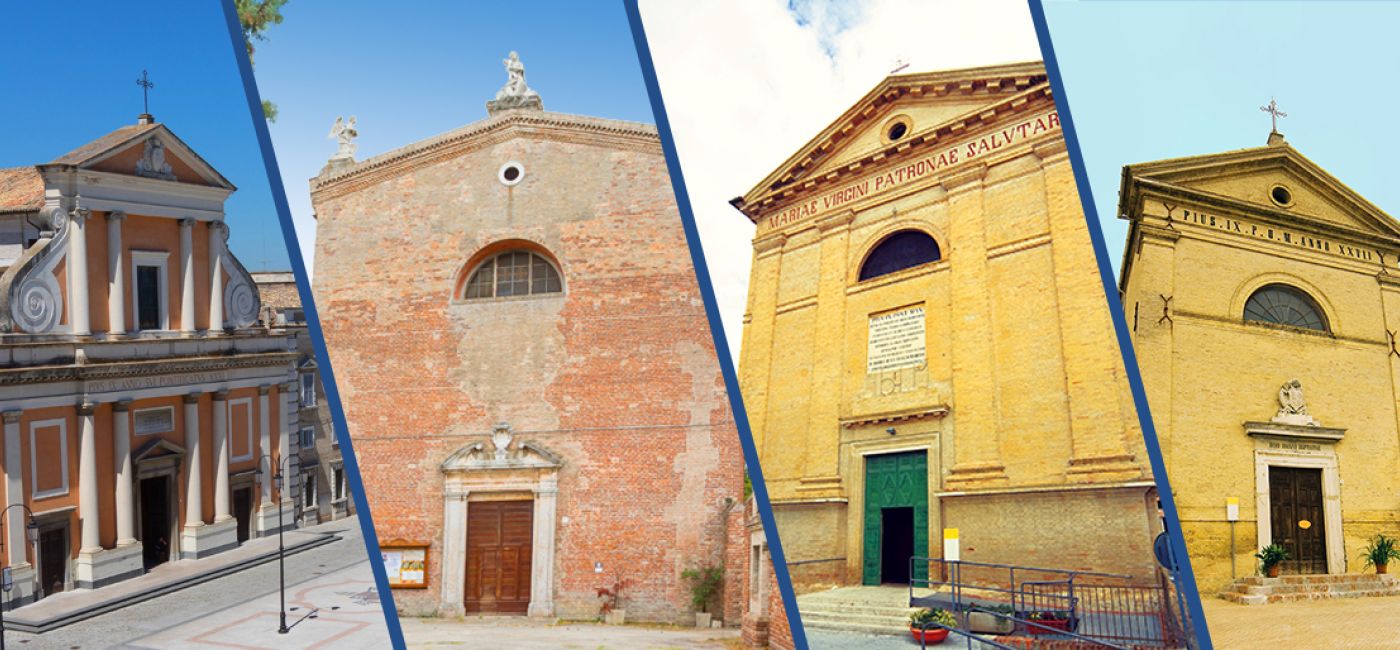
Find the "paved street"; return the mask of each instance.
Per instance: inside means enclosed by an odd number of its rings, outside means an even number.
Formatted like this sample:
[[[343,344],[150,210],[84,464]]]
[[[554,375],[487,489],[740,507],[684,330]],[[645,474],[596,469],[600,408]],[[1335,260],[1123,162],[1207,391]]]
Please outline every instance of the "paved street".
[[[1400,597],[1382,597],[1316,600],[1253,606],[1239,605],[1208,596],[1202,602],[1214,646],[1227,649],[1276,648],[1359,650],[1395,648],[1400,634]]]
[[[592,623],[569,623],[556,625],[531,621],[518,616],[456,620],[402,618],[405,638],[410,649],[463,649],[478,648],[522,650],[711,650],[742,647],[738,629],[703,629],[632,625],[614,626]]]
[[[11,648],[60,648],[65,650],[199,648],[297,648],[376,649],[390,646],[357,518],[349,518],[309,529],[336,532],[340,540],[286,558],[288,624],[296,623],[288,635],[278,635],[278,563],[274,561],[39,635],[8,631],[4,635]],[[318,616],[295,623],[313,608],[319,608]]]
[[[816,629],[807,631],[807,640],[811,650],[904,650],[917,649],[921,646],[911,635],[877,635],[854,632],[842,632]],[[991,650],[994,646],[983,644],[974,640],[970,642],[966,637],[951,637],[940,645],[929,647],[947,650],[965,649],[970,647],[974,650],[986,649]]]

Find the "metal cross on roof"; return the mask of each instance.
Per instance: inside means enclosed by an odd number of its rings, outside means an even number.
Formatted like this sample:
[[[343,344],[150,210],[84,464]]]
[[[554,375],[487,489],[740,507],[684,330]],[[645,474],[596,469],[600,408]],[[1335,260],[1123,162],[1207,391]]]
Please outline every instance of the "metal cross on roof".
[[[1277,132],[1277,119],[1280,117],[1287,117],[1288,115],[1280,110],[1279,110],[1275,100],[1271,97],[1270,103],[1266,106],[1261,106],[1260,110],[1271,114],[1272,130],[1273,132]]]
[[[153,88],[156,85],[148,79],[147,71],[143,69],[142,77],[136,81],[136,84],[143,88],[143,113],[149,114],[148,93],[149,89]]]

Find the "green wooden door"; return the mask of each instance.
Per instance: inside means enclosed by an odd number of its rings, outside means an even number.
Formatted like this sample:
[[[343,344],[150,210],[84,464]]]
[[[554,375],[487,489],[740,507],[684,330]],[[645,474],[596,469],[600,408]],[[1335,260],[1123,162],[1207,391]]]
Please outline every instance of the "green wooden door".
[[[928,494],[928,459],[925,451],[866,456],[865,503],[863,515],[864,542],[863,547],[863,585],[877,585],[881,583],[882,509],[912,506],[914,518],[914,549],[917,556],[927,557],[929,553]],[[927,565],[915,566],[913,579],[927,579]]]

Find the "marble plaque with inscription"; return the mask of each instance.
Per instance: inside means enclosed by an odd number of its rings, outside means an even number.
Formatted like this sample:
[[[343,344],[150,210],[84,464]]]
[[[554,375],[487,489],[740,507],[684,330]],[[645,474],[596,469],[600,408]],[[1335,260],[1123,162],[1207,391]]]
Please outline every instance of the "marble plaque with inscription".
[[[898,369],[923,367],[926,363],[925,311],[923,305],[872,316],[869,321],[867,367],[868,374]]]

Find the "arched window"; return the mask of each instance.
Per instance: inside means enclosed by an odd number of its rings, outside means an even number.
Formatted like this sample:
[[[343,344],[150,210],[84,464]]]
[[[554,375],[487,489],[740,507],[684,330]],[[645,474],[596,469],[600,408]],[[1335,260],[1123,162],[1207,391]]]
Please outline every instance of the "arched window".
[[[518,296],[562,292],[562,282],[558,270],[541,255],[526,250],[514,250],[495,255],[478,266],[472,273],[466,285],[464,295],[466,299]]]
[[[1281,284],[1269,284],[1255,291],[1246,302],[1244,310],[1244,320],[1283,325],[1326,332],[1330,331],[1323,312],[1311,297],[1302,291],[1290,286]]]
[[[872,250],[861,268],[859,280],[863,281],[936,261],[941,258],[937,242],[929,235],[923,232],[914,230],[906,230],[897,232],[887,237]]]

